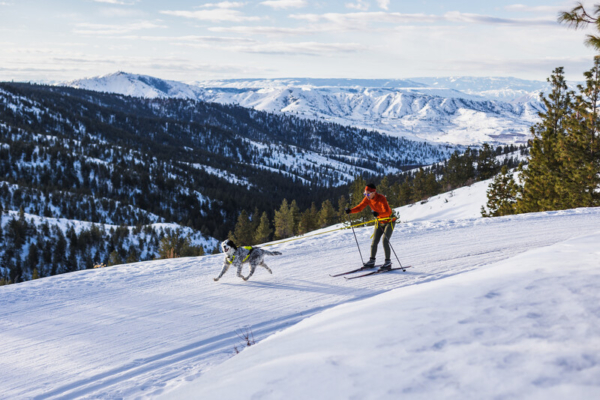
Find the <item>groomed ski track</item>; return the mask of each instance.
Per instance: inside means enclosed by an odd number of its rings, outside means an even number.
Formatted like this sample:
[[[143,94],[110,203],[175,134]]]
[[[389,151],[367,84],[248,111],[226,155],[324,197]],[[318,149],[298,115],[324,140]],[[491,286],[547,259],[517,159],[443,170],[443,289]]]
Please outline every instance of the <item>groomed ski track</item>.
[[[600,208],[531,214],[491,219],[474,219],[398,224],[391,241],[402,262],[413,267],[405,272],[389,273],[349,281],[328,276],[358,266],[360,261],[351,231],[341,231],[273,246],[269,248],[283,252],[282,256],[265,259],[273,271],[273,276],[260,268],[248,282],[241,281],[231,269],[217,284],[212,279],[221,270],[222,255],[147,262],[78,272],[0,288],[0,374],[4,379],[0,399],[150,398],[190,380],[234,355],[234,346],[243,347],[238,332],[248,327],[258,341],[307,317],[339,304],[364,299],[394,289],[441,279],[476,269],[481,266],[507,259],[530,249],[546,246],[600,230]],[[368,248],[372,229],[366,228],[356,230],[364,255]]]

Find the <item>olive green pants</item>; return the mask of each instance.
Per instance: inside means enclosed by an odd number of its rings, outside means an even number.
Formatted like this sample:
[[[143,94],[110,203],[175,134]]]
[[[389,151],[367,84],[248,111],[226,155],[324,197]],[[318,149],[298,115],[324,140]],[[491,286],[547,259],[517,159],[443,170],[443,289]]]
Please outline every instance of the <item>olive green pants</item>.
[[[371,255],[370,257],[374,259],[376,256],[378,245],[380,241],[382,236],[384,237],[383,244],[384,251],[386,260],[391,260],[391,251],[389,241],[392,235],[394,226],[393,227],[394,222],[388,222],[390,223],[377,225],[376,224],[371,247]]]

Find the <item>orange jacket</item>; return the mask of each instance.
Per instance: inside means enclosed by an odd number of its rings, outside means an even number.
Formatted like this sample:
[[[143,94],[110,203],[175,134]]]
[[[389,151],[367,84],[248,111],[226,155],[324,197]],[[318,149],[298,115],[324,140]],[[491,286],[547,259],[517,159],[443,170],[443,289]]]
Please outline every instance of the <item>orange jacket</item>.
[[[366,206],[370,206],[371,209],[379,214],[378,217],[380,219],[387,218],[392,215],[392,211],[389,205],[385,196],[377,192],[371,201],[365,196],[359,205],[351,209],[349,213],[357,213],[363,210]],[[381,222],[387,222],[386,220]]]

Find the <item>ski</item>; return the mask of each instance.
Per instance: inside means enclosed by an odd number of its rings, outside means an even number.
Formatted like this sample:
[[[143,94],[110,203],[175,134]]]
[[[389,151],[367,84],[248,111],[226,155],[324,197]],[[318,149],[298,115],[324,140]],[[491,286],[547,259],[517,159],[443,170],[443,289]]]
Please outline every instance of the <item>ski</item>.
[[[379,269],[375,271],[366,274],[350,277],[343,277],[347,280],[359,278],[373,275],[387,272],[400,270],[404,271],[409,268],[411,268],[411,266],[405,266],[403,267],[393,268],[389,270],[383,270]]]
[[[354,273],[366,270],[368,270],[379,267],[380,266],[375,266],[371,267],[363,267],[353,270],[340,273],[333,275],[330,274],[331,277],[336,277],[340,276]]]

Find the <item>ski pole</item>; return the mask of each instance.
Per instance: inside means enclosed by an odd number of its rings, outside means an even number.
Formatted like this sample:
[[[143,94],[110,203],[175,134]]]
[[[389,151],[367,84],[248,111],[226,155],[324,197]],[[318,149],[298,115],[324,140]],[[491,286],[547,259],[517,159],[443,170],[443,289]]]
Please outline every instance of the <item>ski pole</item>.
[[[361,259],[361,261],[363,265],[365,264],[362,255],[358,241],[355,233],[354,226],[351,226],[355,239],[358,249]]]

